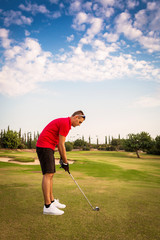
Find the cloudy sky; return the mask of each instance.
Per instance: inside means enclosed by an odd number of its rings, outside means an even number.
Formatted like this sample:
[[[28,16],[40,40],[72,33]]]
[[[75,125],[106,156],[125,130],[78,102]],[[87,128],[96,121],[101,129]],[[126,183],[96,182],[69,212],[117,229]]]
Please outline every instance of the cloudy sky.
[[[17,0],[12,1],[6,0],[0,0],[0,52],[1,56],[0,63],[0,129],[7,129],[8,124],[12,130],[32,131],[41,131],[45,125],[55,118],[69,116],[76,110],[82,109],[87,116],[86,121],[80,128],[72,129],[68,137],[69,140],[73,140],[83,135],[87,141],[90,135],[93,142],[98,137],[100,142],[104,142],[105,136],[117,137],[119,133],[123,138],[129,133],[148,132],[153,138],[160,134],[160,4],[159,0],[152,1],[146,0],[95,0],[91,1],[75,0],[33,0],[29,1]]]

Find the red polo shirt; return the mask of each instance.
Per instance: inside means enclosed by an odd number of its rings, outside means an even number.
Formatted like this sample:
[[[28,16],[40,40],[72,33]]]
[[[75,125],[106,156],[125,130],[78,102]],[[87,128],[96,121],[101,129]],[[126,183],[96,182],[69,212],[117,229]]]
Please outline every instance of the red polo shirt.
[[[56,146],[59,142],[59,134],[65,137],[68,135],[69,131],[71,128],[71,121],[70,117],[66,118],[59,118],[52,121],[44,128],[39,137],[36,145],[37,147],[50,148],[54,150]]]

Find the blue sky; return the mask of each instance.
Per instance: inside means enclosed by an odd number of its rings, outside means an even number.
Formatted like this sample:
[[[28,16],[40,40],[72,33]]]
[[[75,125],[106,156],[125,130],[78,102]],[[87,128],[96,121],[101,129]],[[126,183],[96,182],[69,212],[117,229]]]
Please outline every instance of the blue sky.
[[[17,130],[21,128],[22,132],[31,131],[40,131],[54,118],[70,116],[74,111],[82,109],[87,117],[83,126],[71,130],[67,139],[73,140],[83,135],[87,141],[90,135],[93,143],[99,137],[99,142],[103,143],[106,135],[116,137],[120,134],[123,138],[129,133],[148,132],[153,138],[160,134],[160,5],[160,1],[134,0],[98,0],[88,1],[78,0],[74,1],[44,0],[18,1],[0,0],[0,52],[1,56],[0,65],[0,128],[5,130],[9,124],[11,129]]]

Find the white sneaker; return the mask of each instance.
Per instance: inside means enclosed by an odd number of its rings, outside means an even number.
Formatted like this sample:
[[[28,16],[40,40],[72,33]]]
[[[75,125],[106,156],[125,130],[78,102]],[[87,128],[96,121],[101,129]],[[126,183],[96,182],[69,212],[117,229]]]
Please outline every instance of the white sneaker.
[[[64,211],[60,210],[55,206],[52,204],[51,204],[49,208],[45,208],[47,207],[44,205],[43,212],[43,214],[50,215],[60,215],[64,214]]]
[[[51,204],[57,208],[65,208],[67,206],[65,204],[61,204],[58,199],[54,199],[54,202]]]

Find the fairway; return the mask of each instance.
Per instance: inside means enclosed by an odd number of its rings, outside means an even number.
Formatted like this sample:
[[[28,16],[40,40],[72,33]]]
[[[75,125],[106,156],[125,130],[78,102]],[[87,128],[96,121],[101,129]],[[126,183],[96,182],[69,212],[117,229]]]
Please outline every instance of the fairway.
[[[73,151],[67,153],[68,159],[75,160],[74,164],[70,165],[70,171],[94,207],[99,206],[100,212],[93,211],[69,175],[57,166],[57,171],[54,177],[54,192],[55,198],[59,198],[61,202],[67,205],[64,216],[46,216],[42,214],[43,204],[43,198],[41,188],[41,183],[42,175],[40,171],[40,166],[21,165],[10,163],[4,163],[0,162],[0,205],[1,203],[0,225],[1,239],[32,240],[37,240],[41,239],[46,240],[124,240],[160,240],[160,157],[151,155],[141,154],[141,159],[137,159],[135,153],[96,151]],[[17,154],[20,160],[20,153],[11,152],[7,151],[7,156]],[[35,158],[35,153],[31,154],[26,153],[26,157]],[[5,153],[0,152],[4,157]],[[25,157],[25,153],[23,153],[23,158]],[[55,156],[58,157],[58,152]]]

